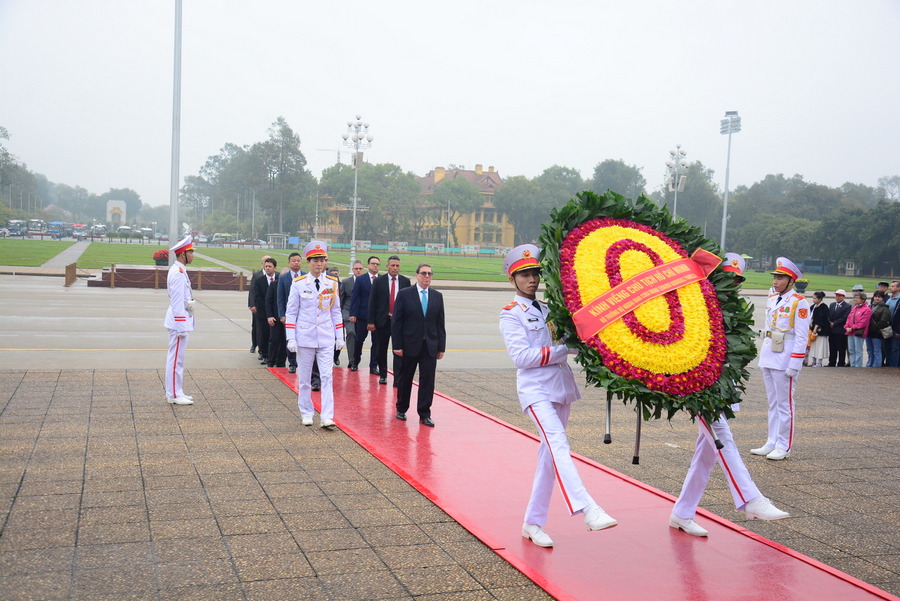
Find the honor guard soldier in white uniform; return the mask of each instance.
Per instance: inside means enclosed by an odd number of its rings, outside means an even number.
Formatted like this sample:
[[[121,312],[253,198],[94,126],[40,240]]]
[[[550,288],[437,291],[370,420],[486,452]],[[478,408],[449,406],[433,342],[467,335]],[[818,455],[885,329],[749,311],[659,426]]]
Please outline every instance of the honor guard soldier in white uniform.
[[[759,490],[753,481],[741,457],[726,419],[723,415],[710,426],[704,418],[697,416],[699,435],[690,467],[684,481],[681,492],[670,515],[669,526],[695,536],[708,536],[708,531],[693,521],[697,508],[706,488],[712,471],[718,460],[727,479],[736,509],[744,511],[749,518],[765,520],[777,520],[787,518],[789,514],[776,508]],[[727,253],[722,264],[722,270],[733,273],[735,285],[745,280],[742,274],[746,261],[735,253]],[[717,449],[715,437],[721,442],[723,448]],[[738,412],[740,404],[734,404],[731,409]]]
[[[762,346],[759,357],[759,366],[762,370],[768,399],[768,435],[766,443],[761,447],[750,450],[752,454],[765,456],[771,460],[782,460],[789,456],[792,450],[795,424],[795,391],[796,381],[804,361],[809,332],[810,312],[808,303],[804,296],[793,292],[793,283],[803,275],[795,264],[787,258],[778,257],[773,275],[773,288],[767,303]]]
[[[590,530],[598,530],[615,526],[618,522],[598,506],[586,490],[571,457],[566,430],[571,404],[581,396],[572,371],[567,362],[568,355],[577,352],[553,340],[546,319],[547,307],[535,299],[540,278],[539,249],[527,243],[514,248],[506,257],[504,269],[517,292],[515,299],[501,310],[500,329],[510,356],[517,368],[517,385],[519,400],[524,411],[536,424],[540,438],[537,468],[521,534],[540,547],[553,547],[553,541],[544,530],[554,483],[558,484],[570,515],[583,513],[586,527]]]
[[[303,425],[310,426],[313,422],[314,408],[311,398],[311,377],[313,362],[317,362],[321,379],[321,402],[320,425],[325,428],[334,426],[334,402],[332,378],[334,351],[343,348],[343,320],[340,306],[338,280],[324,273],[328,263],[326,242],[314,240],[305,246],[303,253],[309,266],[307,274],[295,277],[290,289],[285,316],[287,349],[297,353],[299,389],[298,404]]]
[[[189,333],[194,330],[194,301],[192,297],[191,283],[185,266],[192,262],[194,253],[191,235],[187,235],[169,250],[175,255],[176,259],[170,267],[167,276],[167,289],[170,303],[166,313],[164,324],[169,333],[169,347],[167,356],[165,380],[167,401],[172,404],[185,405],[193,404],[193,398],[183,393],[183,371]]]

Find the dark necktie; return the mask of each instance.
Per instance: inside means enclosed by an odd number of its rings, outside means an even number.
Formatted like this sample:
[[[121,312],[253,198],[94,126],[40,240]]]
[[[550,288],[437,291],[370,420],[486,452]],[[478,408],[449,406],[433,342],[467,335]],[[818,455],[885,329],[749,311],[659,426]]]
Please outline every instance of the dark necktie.
[[[782,299],[782,296],[778,296],[776,303],[776,305],[780,303]]]
[[[537,300],[533,300],[532,302],[532,306],[536,309],[542,314],[542,310],[540,304]]]
[[[317,290],[317,292],[320,288],[320,284],[318,279],[316,277],[315,282],[315,286]]]

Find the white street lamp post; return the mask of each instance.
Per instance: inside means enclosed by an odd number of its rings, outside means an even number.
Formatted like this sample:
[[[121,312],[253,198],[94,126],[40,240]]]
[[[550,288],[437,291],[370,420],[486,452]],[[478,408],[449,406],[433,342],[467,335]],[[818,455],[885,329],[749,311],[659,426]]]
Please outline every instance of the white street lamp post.
[[[728,216],[729,180],[730,168],[731,134],[741,132],[741,119],[738,115],[738,111],[726,111],[725,118],[720,121],[720,133],[724,135],[728,134],[728,145],[725,178],[725,184],[722,225],[721,232],[720,245],[723,251],[725,250],[726,232],[726,228]]]
[[[670,159],[666,161],[668,176],[668,187],[669,191],[674,191],[673,217],[677,217],[677,195],[679,191],[683,191],[686,183],[686,175],[688,167],[690,167],[690,162],[685,160],[686,151],[682,150],[680,144],[676,146],[676,150],[669,150]]]
[[[356,121],[347,121],[347,132],[342,134],[344,145],[353,149],[352,167],[354,171],[354,182],[350,260],[351,267],[356,259],[356,230],[358,195],[358,174],[364,150],[370,148],[374,137],[368,133],[369,123],[361,121],[361,115],[356,115]]]

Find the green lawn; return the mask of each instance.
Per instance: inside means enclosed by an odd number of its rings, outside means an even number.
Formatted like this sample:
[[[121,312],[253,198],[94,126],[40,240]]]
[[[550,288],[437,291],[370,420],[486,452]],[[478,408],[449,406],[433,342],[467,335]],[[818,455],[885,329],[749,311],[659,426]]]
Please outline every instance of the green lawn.
[[[0,238],[0,265],[38,267],[72,245],[72,241],[37,240],[18,238]]]
[[[879,281],[889,281],[893,278],[885,277],[850,277],[816,274],[804,274],[809,283],[807,290],[807,295],[820,290],[825,292],[827,298],[831,298],[832,294],[835,290],[843,288],[849,294],[852,287],[857,284],[862,284],[867,295],[871,295]],[[749,289],[768,289],[772,284],[772,276],[767,273],[760,273],[752,271],[745,271],[744,274],[747,278],[742,287]]]
[[[499,257],[476,257],[440,256],[408,253],[398,255],[401,260],[401,273],[412,276],[418,263],[427,262],[432,266],[437,280],[505,282],[507,278],[502,274],[503,259]],[[169,247],[167,243],[156,244],[93,242],[77,262],[79,267],[89,269],[107,267],[113,263],[120,265],[153,265],[153,252]],[[0,265],[13,266],[39,266],[74,243],[70,241],[33,240],[13,238],[0,239]],[[257,248],[230,248],[197,246],[196,252],[251,271],[258,269],[261,258],[265,253],[276,258],[280,269],[286,267],[291,250],[269,250]],[[815,274],[808,274],[809,283],[807,294],[823,289],[829,296],[838,288],[843,288],[849,292],[853,285],[861,283],[870,295],[878,281],[893,279],[886,277],[849,277]],[[750,289],[768,289],[772,284],[772,275],[747,270],[744,287]],[[349,251],[330,252],[331,263],[340,266],[342,276],[348,275]],[[357,258],[365,263],[369,255],[376,254],[381,260],[383,272],[386,268],[387,258],[391,253],[362,251],[357,253]],[[196,256],[191,265],[201,267],[222,267]]]
[[[114,263],[118,265],[154,265],[153,253],[162,249],[167,249],[168,245],[144,244],[129,244],[98,242],[92,242],[87,249],[77,261],[78,268],[87,269],[97,269],[109,266]],[[196,256],[191,265],[201,267],[221,267],[216,264],[204,260]]]
[[[401,260],[401,273],[412,276],[418,263],[426,262],[432,265],[435,272],[435,279],[471,281],[507,281],[502,272],[503,258],[437,256],[420,254],[398,254]],[[279,270],[287,266],[289,256],[292,250],[277,250],[207,247],[198,247],[196,252],[248,269],[259,269],[260,260],[263,255],[269,255],[277,260]],[[342,276],[349,275],[349,251],[328,252],[330,263],[340,267]],[[386,270],[387,258],[393,253],[361,251],[357,253],[357,259],[366,262],[369,256],[376,255],[381,259],[382,271]]]

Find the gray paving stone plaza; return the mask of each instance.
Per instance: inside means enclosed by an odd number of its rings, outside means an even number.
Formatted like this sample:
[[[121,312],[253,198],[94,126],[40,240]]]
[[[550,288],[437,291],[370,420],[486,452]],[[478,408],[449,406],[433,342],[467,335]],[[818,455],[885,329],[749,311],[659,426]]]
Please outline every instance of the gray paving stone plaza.
[[[1,599],[333,599],[521,600],[550,598],[342,432],[300,427],[295,395],[249,354],[249,317],[243,293],[198,292],[198,328],[187,356],[185,390],[196,397],[194,407],[176,407],[165,404],[162,381],[166,337],[162,322],[167,297],[164,290],[86,288],[83,281],[65,289],[61,278],[0,275],[0,576]],[[773,462],[743,453],[759,489],[793,517],[779,522],[747,521],[735,508],[718,467],[700,506],[768,538],[891,593],[900,595],[900,406],[898,369],[804,369],[798,385],[797,449],[788,461]],[[447,301],[448,354],[439,365],[437,390],[530,431],[515,396],[514,375],[497,329],[497,313],[512,295],[500,289],[460,290],[435,282]],[[604,391],[589,389],[573,411],[570,438],[575,451],[670,494],[677,494],[693,451],[697,428],[685,418],[644,424],[640,466],[631,465],[635,414],[615,402],[612,445],[602,445]],[[743,451],[761,442],[765,432],[765,396],[760,373],[753,367],[747,397],[731,429]],[[602,505],[603,491],[591,491]]]

